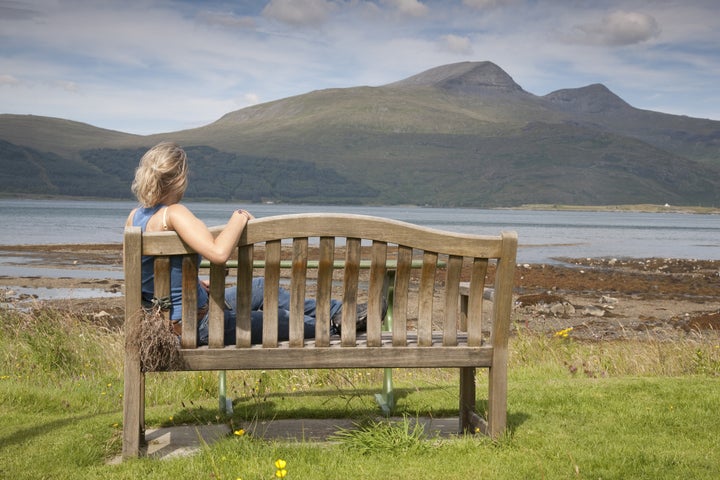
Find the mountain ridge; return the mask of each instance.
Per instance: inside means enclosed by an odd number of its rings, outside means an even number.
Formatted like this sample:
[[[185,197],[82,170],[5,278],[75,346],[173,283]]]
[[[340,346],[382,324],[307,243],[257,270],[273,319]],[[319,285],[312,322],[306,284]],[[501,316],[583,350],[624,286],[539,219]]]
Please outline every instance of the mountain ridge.
[[[139,158],[138,152],[164,139],[192,147],[207,147],[192,167],[198,189],[188,192],[192,197],[300,202],[410,204],[448,206],[509,206],[540,203],[587,204],[656,203],[715,206],[720,203],[720,122],[636,109],[602,84],[558,90],[541,97],[527,92],[493,62],[462,62],[437,67],[383,86],[322,89],[234,111],[205,126],[181,131],[141,136],[99,129],[82,123],[44,117],[0,115],[0,139],[11,145],[0,151],[0,163],[8,163],[23,150],[34,158],[52,154],[88,168],[116,186],[107,190],[130,192],[127,183]],[[221,192],[213,169],[223,170],[243,188],[225,184]],[[278,169],[292,170],[297,178],[288,184],[273,173]],[[0,192],[8,193],[13,174],[7,170],[0,178]],[[238,172],[260,178],[258,187]],[[328,182],[346,187],[329,189]],[[99,152],[113,160],[103,161]],[[248,198],[240,198],[247,187]]]

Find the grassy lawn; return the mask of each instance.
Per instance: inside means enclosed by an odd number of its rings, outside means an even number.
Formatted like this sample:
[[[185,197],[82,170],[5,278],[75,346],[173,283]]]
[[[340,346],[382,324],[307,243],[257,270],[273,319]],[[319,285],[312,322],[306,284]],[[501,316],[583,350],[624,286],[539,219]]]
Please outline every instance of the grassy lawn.
[[[509,432],[498,443],[481,436],[438,437],[412,427],[412,417],[457,415],[457,381],[454,370],[396,370],[397,415],[406,420],[389,424],[379,418],[373,395],[380,387],[382,372],[377,370],[229,372],[229,394],[236,400],[233,417],[218,416],[215,373],[148,374],[146,419],[149,426],[225,422],[236,431],[262,419],[326,417],[356,419],[359,428],[339,432],[332,443],[268,441],[246,435],[231,435],[189,457],[162,460],[144,458],[113,465],[106,463],[121,451],[122,393],[122,334],[91,326],[69,316],[50,313],[31,315],[2,310],[0,314],[0,478],[156,478],[271,479],[285,471],[288,479],[386,478],[491,479],[541,478],[634,479],[716,478],[720,467],[720,351],[717,338],[660,343],[620,342],[590,345],[567,339],[520,335],[513,336],[509,388]],[[482,393],[486,377],[480,371],[478,381]]]

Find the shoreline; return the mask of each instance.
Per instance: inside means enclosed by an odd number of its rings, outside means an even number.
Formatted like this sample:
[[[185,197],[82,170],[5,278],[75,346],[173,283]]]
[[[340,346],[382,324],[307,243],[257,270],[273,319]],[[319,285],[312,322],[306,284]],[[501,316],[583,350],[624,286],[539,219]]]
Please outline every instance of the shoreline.
[[[548,211],[593,211],[600,212],[604,211],[621,212],[656,213],[707,214],[720,214],[720,207],[711,207],[684,205],[654,204],[629,204],[595,205],[549,204],[525,204],[510,206],[491,207],[481,206],[460,207],[456,206],[416,205],[412,204],[380,205],[371,203],[367,204],[352,204],[360,207],[364,206],[373,207],[379,206],[413,208],[440,208],[492,210],[525,210]],[[7,194],[0,194],[0,200],[6,199],[15,200],[58,200],[108,202],[134,202],[134,198],[110,198],[75,196],[71,196]],[[266,203],[259,203],[236,201],[227,201],[187,198],[186,201],[196,203],[216,203],[233,205],[239,202],[248,205],[262,205]],[[276,204],[288,205],[329,206],[345,206],[345,204],[303,203],[293,203],[281,202]]]
[[[583,340],[652,339],[660,340],[693,336],[700,338],[720,334],[720,260],[667,259],[661,258],[627,259],[593,258],[562,258],[563,264],[518,264],[516,268],[514,322],[513,329],[522,327],[550,335],[563,329],[572,328],[572,337]],[[0,309],[21,305],[32,309],[49,307],[78,313],[89,320],[115,327],[121,326],[123,321],[122,278],[108,278],[101,267],[111,265],[113,269],[122,269],[122,244],[87,245],[62,244],[51,246],[0,246],[0,257],[4,253],[17,258],[22,252],[22,262],[38,262],[58,269],[91,271],[89,278],[74,278],[70,275],[52,278],[35,275],[3,275],[0,269]],[[105,298],[90,295],[85,298],[65,298],[50,300],[18,295],[18,287],[41,289],[95,290],[119,295]]]
[[[648,213],[661,213],[690,214],[707,215],[720,214],[720,208],[712,207],[684,206],[647,204],[609,205],[602,206],[584,205],[566,205],[544,204],[525,204],[517,207],[511,207],[506,209],[514,210],[557,211],[605,212],[625,212]]]

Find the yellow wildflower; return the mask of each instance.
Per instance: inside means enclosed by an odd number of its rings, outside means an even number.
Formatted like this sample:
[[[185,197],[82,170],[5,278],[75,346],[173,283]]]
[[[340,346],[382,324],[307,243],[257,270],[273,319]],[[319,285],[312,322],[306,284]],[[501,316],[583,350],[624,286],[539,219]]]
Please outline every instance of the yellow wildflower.
[[[234,431],[234,435],[239,436],[243,436],[245,433],[244,429],[239,429]]]
[[[573,327],[568,327],[568,328],[557,331],[554,334],[555,337],[566,338],[570,335],[569,334],[573,329]]]
[[[275,476],[278,478],[284,478],[287,474],[287,470],[285,469],[286,465],[286,461],[282,459],[277,459],[274,464],[277,470],[276,469]]]

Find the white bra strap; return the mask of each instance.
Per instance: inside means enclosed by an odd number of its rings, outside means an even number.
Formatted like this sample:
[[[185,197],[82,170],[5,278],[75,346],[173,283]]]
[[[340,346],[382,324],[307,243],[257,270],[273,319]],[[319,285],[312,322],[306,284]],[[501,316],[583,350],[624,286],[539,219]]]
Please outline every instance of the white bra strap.
[[[167,219],[167,217],[168,207],[165,207],[163,214],[163,219],[162,224],[163,230],[168,230]]]

